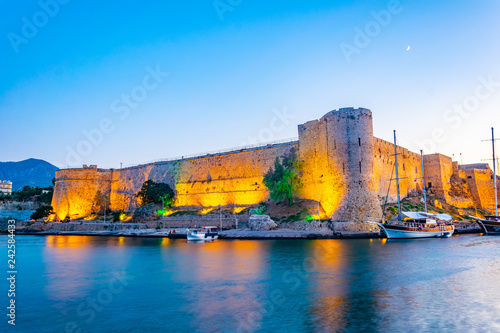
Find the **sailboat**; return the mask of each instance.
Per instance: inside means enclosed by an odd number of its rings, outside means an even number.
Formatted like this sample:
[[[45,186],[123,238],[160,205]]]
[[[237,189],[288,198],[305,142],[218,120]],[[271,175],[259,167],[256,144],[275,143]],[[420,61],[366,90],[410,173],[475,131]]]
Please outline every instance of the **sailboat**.
[[[398,220],[394,222],[393,221],[387,222],[386,221],[376,222],[376,223],[386,235],[388,239],[399,239],[422,238],[436,238],[451,237],[455,229],[453,225],[447,225],[442,223],[438,223],[435,219],[425,216],[421,218],[402,219],[401,205],[399,184],[398,163],[398,155],[397,148],[396,131],[394,131],[395,164],[397,187],[398,215]],[[425,207],[427,213],[426,193],[425,186],[425,180],[423,158],[423,153],[421,150],[421,158]]]
[[[484,233],[490,235],[496,235],[500,234],[500,217],[498,213],[498,206],[497,183],[496,166],[495,145],[495,141],[494,128],[492,128],[492,137],[493,159],[494,182],[495,202],[495,215],[487,216],[483,219],[475,216],[469,216],[472,218],[478,223]]]

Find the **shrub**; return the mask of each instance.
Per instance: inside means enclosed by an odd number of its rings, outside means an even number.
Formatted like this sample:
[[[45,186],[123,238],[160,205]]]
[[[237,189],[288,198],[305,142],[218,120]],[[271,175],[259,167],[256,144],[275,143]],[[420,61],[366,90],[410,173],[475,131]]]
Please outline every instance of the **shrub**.
[[[31,214],[30,218],[36,220],[44,218],[54,213],[53,210],[52,206],[42,206],[38,208],[37,208],[35,212]]]
[[[142,206],[146,205],[150,203],[163,203],[163,207],[168,207],[172,206],[175,198],[175,194],[172,188],[168,184],[164,183],[157,183],[151,180],[147,180],[147,181],[143,183],[141,190],[136,194],[139,202]]]
[[[282,158],[276,157],[274,165],[274,169],[270,169],[264,176],[264,184],[270,191],[270,196],[273,201],[277,202],[286,201],[290,206],[294,204],[294,198],[297,191],[303,186],[300,177],[300,171],[302,164],[297,159],[296,153],[293,148],[290,153]]]

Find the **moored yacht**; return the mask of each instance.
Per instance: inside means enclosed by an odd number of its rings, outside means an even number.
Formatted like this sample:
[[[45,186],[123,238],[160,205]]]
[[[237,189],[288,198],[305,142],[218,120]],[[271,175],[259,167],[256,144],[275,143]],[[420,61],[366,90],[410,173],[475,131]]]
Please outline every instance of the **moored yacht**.
[[[423,152],[421,151],[422,172],[424,199],[426,212],[424,216],[420,216],[415,218],[408,218],[402,219],[401,205],[399,183],[397,149],[396,131],[394,131],[395,164],[396,179],[397,185],[398,216],[396,221],[383,221],[376,223],[384,232],[388,239],[430,238],[445,237],[451,237],[455,229],[453,225],[449,225],[445,223],[438,223],[435,219],[428,217],[426,199],[425,180],[423,160]]]
[[[394,223],[384,222],[377,223],[384,232],[388,239],[420,238],[438,238],[451,237],[454,232],[454,225],[447,225],[443,223],[439,223],[435,220],[428,218],[423,219],[407,219],[403,221]]]

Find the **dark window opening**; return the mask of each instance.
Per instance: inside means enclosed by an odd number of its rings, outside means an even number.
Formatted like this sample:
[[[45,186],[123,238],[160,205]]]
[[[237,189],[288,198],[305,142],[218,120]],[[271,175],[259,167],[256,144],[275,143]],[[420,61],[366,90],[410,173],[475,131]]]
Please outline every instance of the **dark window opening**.
[[[432,182],[429,182],[428,184],[428,188],[432,188]]]
[[[471,179],[472,179],[472,176],[469,176],[466,178]]]
[[[362,173],[362,165],[360,160],[359,165],[360,173]]]
[[[360,147],[361,145],[361,138],[358,138],[358,143]]]
[[[343,174],[345,174],[345,163],[343,163]]]

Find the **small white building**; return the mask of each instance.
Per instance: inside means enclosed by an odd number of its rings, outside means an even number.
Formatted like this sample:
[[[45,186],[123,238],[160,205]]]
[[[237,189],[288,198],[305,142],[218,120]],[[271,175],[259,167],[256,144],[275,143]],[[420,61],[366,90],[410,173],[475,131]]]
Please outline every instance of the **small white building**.
[[[0,181],[0,195],[11,195],[12,193],[12,182],[10,181]]]

